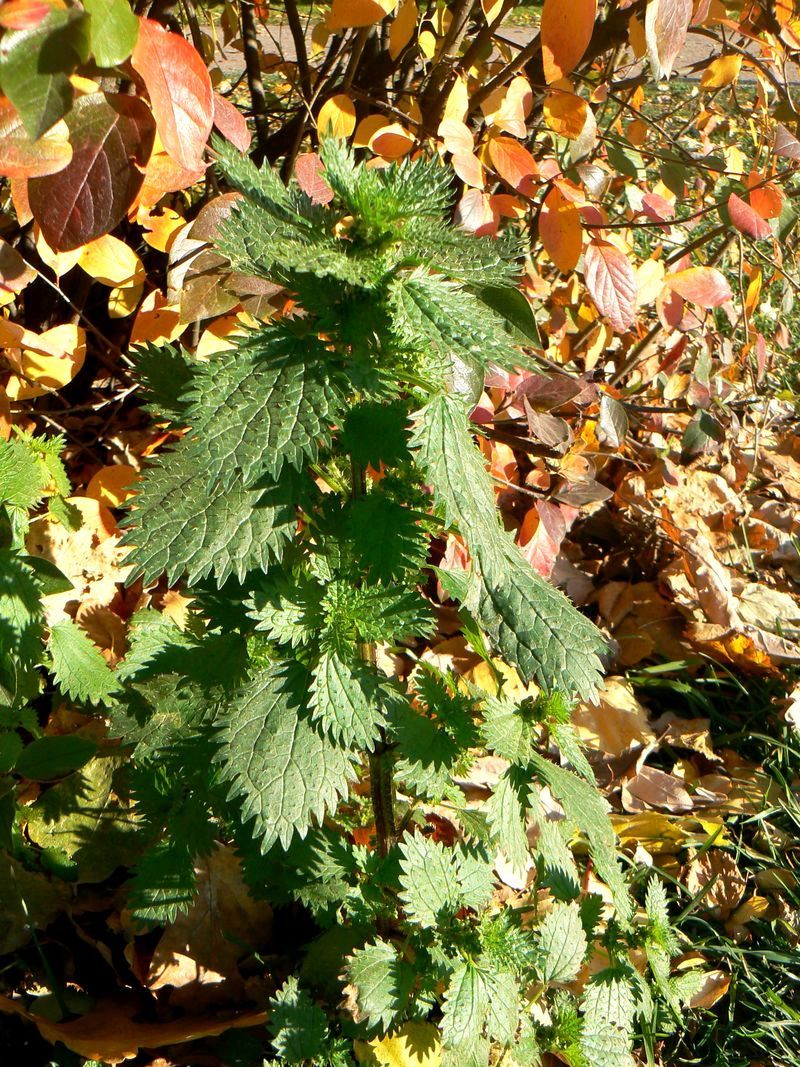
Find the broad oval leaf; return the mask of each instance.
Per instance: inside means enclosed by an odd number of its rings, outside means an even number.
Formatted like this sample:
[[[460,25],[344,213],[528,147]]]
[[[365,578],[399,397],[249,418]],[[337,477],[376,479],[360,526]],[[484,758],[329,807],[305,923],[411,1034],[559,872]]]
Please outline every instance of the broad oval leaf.
[[[542,14],[540,31],[545,79],[548,84],[564,77],[573,71],[585,53],[591,39],[597,13],[597,0],[572,0],[568,4],[561,0],[545,0]]]
[[[332,32],[347,28],[362,27],[369,26],[384,19],[393,9],[395,5],[393,0],[382,4],[374,0],[334,0],[326,22],[327,29]]]
[[[549,192],[543,203],[539,218],[539,235],[545,250],[560,272],[569,273],[576,267],[581,253],[583,237],[580,213],[576,205],[567,200],[559,189],[554,186]]]
[[[616,332],[622,333],[630,329],[635,320],[637,291],[635,274],[630,259],[618,248],[609,242],[594,239],[586,249],[584,267],[585,281],[590,294],[601,314]]]
[[[53,5],[44,19],[31,29],[6,31],[0,42],[0,87],[19,112],[25,129],[32,139],[39,137],[68,112],[74,92],[68,78],[80,61],[88,59],[87,15],[76,7],[59,9]]]
[[[728,199],[727,207],[731,221],[738,231],[756,240],[772,236],[772,230],[770,226],[753,208],[733,192]]]
[[[118,94],[91,94],[78,99],[66,120],[70,131],[73,153],[71,163],[57,174],[34,179],[29,182],[30,208],[48,244],[57,252],[75,249],[110,231],[121,221],[143,182],[142,170],[151,152],[155,130],[152,116],[144,103],[136,97]]]
[[[84,6],[90,17],[89,34],[91,51],[98,65],[102,67],[114,67],[126,60],[131,54],[136,43],[139,29],[139,23],[127,0],[84,0]]]
[[[237,108],[226,98],[216,91],[213,95],[213,125],[223,136],[242,152],[248,152],[251,142],[251,136],[245,118]]]
[[[732,292],[728,282],[724,276],[716,267],[699,266],[680,271],[666,278],[666,286],[684,299],[707,309],[718,307],[732,298]]]
[[[572,84],[566,79],[561,82],[553,85],[545,96],[543,107],[543,114],[548,127],[558,134],[574,141],[583,133],[589,111],[587,101],[572,91]]]
[[[203,152],[214,122],[214,102],[210,77],[204,60],[188,41],[150,19],[141,19],[138,39],[130,62],[145,84],[160,138],[168,154],[189,171],[201,165]]]
[[[63,170],[72,159],[72,148],[68,139],[68,129],[64,121],[59,121],[42,136],[35,140],[30,138],[23,127],[21,118],[9,100],[0,97],[0,174],[10,178],[22,179],[53,174]]]
[[[496,171],[512,188],[523,193],[531,191],[531,179],[538,174],[538,167],[531,153],[515,139],[510,137],[500,136],[490,140],[488,146],[489,156]]]
[[[658,78],[670,76],[677,58],[685,44],[693,9],[692,0],[648,0],[645,21],[645,35],[648,53],[654,77]]]
[[[737,53],[733,53],[713,59],[703,72],[701,79],[701,86],[707,90],[723,88],[735,82],[741,71],[743,60],[743,56]]]

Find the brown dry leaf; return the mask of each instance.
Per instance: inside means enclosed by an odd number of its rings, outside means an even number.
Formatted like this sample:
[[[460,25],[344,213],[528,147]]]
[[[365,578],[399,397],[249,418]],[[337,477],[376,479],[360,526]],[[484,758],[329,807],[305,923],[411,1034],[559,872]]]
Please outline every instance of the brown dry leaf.
[[[721,999],[727,993],[731,980],[729,975],[720,970],[712,970],[706,974],[702,985],[693,996],[689,1002],[689,1007],[694,1009],[701,1008],[709,1009]]]
[[[242,875],[240,861],[231,849],[218,845],[211,854],[197,863],[197,895],[190,909],[165,931],[153,954],[146,983],[152,991],[166,987],[181,988],[188,986],[217,985],[228,980],[240,989],[241,979],[237,964],[240,957],[248,951],[242,945],[263,949],[270,939],[272,924],[272,909],[266,902],[254,900],[249,894]]]
[[[634,694],[631,686],[620,677],[607,678],[596,703],[581,702],[572,712],[572,722],[581,741],[586,745],[608,756],[616,757],[635,748],[645,747],[655,739],[655,734],[648,724],[647,711]]]
[[[679,537],[685,565],[694,585],[700,607],[705,617],[710,623],[727,627],[735,627],[739,625],[738,603],[733,591],[732,575],[716,556],[713,546],[707,537],[702,534],[691,535],[685,532]]]
[[[44,1038],[52,1043],[61,1042],[68,1048],[84,1058],[110,1064],[117,1064],[136,1057],[140,1048],[152,1049],[218,1035],[230,1029],[263,1025],[268,1018],[265,1011],[252,1011],[224,1017],[216,1016],[186,1016],[167,1022],[138,1022],[134,1017],[142,1008],[138,999],[131,997],[98,1001],[92,1012],[68,1022],[54,1022],[26,1011],[22,1002],[0,995],[0,1011],[10,1014],[16,1014],[35,1024]]]
[[[710,721],[704,718],[690,719],[680,718],[668,711],[652,724],[654,730],[659,733],[659,744],[694,751],[711,761],[719,762],[720,758],[714,751],[711,744],[710,729]]]
[[[681,530],[701,532],[707,536],[713,536],[715,531],[728,531],[733,527],[745,510],[741,499],[721,475],[700,469],[680,470],[678,485],[665,485],[662,497],[662,501],[674,525]]]
[[[95,500],[74,496],[70,501],[81,513],[83,524],[77,531],[71,531],[55,520],[47,517],[32,525],[27,541],[28,551],[33,555],[47,559],[54,563],[73,584],[72,590],[43,597],[42,601],[49,626],[71,616],[65,607],[72,602],[80,602],[87,611],[88,606],[107,607],[113,600],[119,583],[124,582],[130,568],[123,566],[122,561],[129,551],[120,545],[115,523],[110,513]]]
[[[688,866],[685,877],[685,885],[692,896],[700,894],[711,883],[710,887],[703,897],[700,906],[701,911],[711,910],[718,919],[725,919],[730,915],[740,902],[746,887],[746,879],[731,856],[719,848],[713,848],[692,859]]]
[[[189,618],[189,609],[195,598],[185,596],[176,589],[170,589],[164,593],[161,603],[161,611],[182,631],[186,628]]]
[[[657,768],[644,766],[622,785],[622,804],[625,811],[632,812],[641,812],[653,807],[677,814],[691,811],[694,805],[692,798],[681,779]]]
[[[115,667],[123,657],[127,649],[127,626],[121,617],[109,609],[101,607],[88,601],[82,601],[75,614],[75,621],[84,631],[101,651],[109,666]]]
[[[674,604],[663,596],[653,582],[626,583],[622,582],[610,582],[597,593],[597,600],[601,615],[608,625],[619,645],[617,661],[621,666],[632,667],[655,653],[669,661],[682,660],[686,654],[686,646],[682,639],[683,617]]]

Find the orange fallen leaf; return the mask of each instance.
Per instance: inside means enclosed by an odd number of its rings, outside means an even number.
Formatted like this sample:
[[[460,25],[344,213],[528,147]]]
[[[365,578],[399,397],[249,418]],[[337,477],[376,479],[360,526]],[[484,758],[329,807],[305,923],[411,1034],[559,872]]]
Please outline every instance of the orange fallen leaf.
[[[117,508],[136,492],[131,487],[139,477],[139,472],[132,466],[121,464],[116,464],[102,468],[93,475],[86,489],[85,496],[95,499],[110,508]]]

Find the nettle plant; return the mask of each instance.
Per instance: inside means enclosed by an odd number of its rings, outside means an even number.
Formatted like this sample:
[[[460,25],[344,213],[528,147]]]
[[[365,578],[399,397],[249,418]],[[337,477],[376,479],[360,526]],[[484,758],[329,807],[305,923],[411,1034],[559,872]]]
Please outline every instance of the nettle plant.
[[[676,944],[660,883],[652,882],[639,920],[617,854],[608,810],[569,723],[570,701],[596,691],[604,640],[594,626],[532,570],[500,523],[493,488],[468,417],[488,367],[520,368],[533,326],[530,309],[515,287],[521,248],[515,236],[478,240],[449,223],[450,175],[438,162],[422,159],[382,169],[363,167],[344,144],[326,139],[322,151],[326,205],[220,142],[215,146],[223,176],[243,196],[219,230],[218,247],[236,270],[270,279],[291,294],[292,311],[231,341],[231,347],[203,364],[172,347],[142,350],[138,369],[153,412],[187,432],[147,470],[126,522],[134,579],[186,579],[196,600],[192,624],[183,632],[153,611],[135,616],[111,711],[114,728],[133,749],[133,788],[148,844],[131,885],[131,906],[142,921],[167,921],[192,900],[195,860],[224,832],[234,837],[252,890],[276,903],[299,901],[313,917],[316,932],[271,1005],[274,1054],[284,1062],[347,1060],[353,1042],[403,1028],[418,1041],[436,1023],[448,1062],[480,1065],[496,1054],[521,1065],[538,1063],[541,1051],[556,1050],[572,1064],[627,1065],[637,1015],[649,1031],[677,1012],[692,983],[669,977]],[[463,632],[478,654],[510,664],[541,693],[520,703],[418,662],[405,682],[381,670],[381,651],[402,650],[411,660],[436,628],[436,579],[460,608]],[[475,808],[458,784],[481,749],[508,762],[487,803]],[[535,869],[527,893],[504,907],[495,891],[497,853],[519,874]],[[470,570],[449,572],[432,565],[449,530],[459,531],[470,551]],[[608,897],[587,891],[570,847],[579,834]],[[608,963],[574,994],[569,987],[593,952]],[[646,948],[651,979],[632,966],[629,949]]]

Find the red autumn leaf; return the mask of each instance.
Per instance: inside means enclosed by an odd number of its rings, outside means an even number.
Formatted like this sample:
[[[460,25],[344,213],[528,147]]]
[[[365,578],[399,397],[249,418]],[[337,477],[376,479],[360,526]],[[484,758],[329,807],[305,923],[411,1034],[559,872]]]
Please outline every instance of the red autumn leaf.
[[[324,178],[324,166],[319,156],[315,153],[308,153],[299,156],[295,164],[295,176],[302,190],[314,204],[328,204],[333,198],[335,194]]]
[[[251,136],[245,119],[241,112],[222,95],[215,92],[213,96],[213,125],[223,136],[242,152],[248,152],[251,141]]]
[[[612,243],[600,240],[593,240],[586,249],[584,263],[584,276],[587,287],[600,313],[616,332],[622,333],[628,330],[635,322],[637,289],[633,267],[627,256]]]
[[[545,79],[548,84],[563,78],[573,71],[585,53],[591,39],[597,13],[597,0],[545,0],[541,20],[540,32]]]
[[[666,278],[665,285],[684,299],[708,309],[719,307],[732,298],[732,292],[726,278],[717,268],[702,266],[680,271]]]
[[[525,192],[531,188],[531,178],[538,174],[538,167],[531,153],[517,141],[509,137],[496,137],[489,141],[489,155],[493,166],[500,176],[513,188],[517,191]]]
[[[772,230],[768,223],[748,204],[733,192],[729,198],[727,205],[729,215],[735,228],[745,235],[757,240],[767,237],[772,236]]]
[[[122,220],[143,182],[143,169],[151,152],[155,131],[152,116],[143,101],[130,95],[94,93],[78,98],[66,118],[73,150],[71,162],[57,174],[33,179],[28,183],[30,208],[47,242],[53,250],[64,251],[79,247],[110,231]]]
[[[546,252],[561,273],[570,273],[577,265],[582,248],[583,232],[580,213],[576,205],[568,201],[559,188],[554,186],[549,192],[543,203],[539,218],[539,235]]]
[[[693,10],[693,0],[651,0],[647,5],[645,20],[645,32],[648,51],[652,67],[657,77],[670,76],[675,62],[685,43]]]
[[[0,175],[22,179],[52,174],[65,169],[72,156],[72,149],[66,137],[56,136],[51,130],[36,140],[31,140],[23,127],[19,114],[7,98],[0,97]]]
[[[519,545],[528,561],[543,578],[549,578],[551,574],[565,536],[578,516],[578,509],[546,501],[539,501],[526,515],[519,532]]]
[[[147,90],[160,137],[166,151],[187,170],[198,168],[214,119],[214,105],[212,87],[205,61],[187,40],[149,19],[140,19],[139,35],[131,59],[132,66],[142,79]]]
[[[45,0],[8,0],[0,6],[0,26],[10,30],[25,30],[32,29],[39,25],[47,16],[52,11],[53,5]]]

